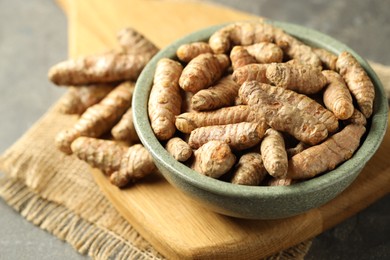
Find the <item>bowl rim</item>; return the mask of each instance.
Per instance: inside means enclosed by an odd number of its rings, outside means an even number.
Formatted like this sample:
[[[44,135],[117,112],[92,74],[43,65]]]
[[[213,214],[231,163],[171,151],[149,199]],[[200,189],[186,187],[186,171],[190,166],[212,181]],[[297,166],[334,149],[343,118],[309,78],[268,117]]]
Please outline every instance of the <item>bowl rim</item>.
[[[388,104],[382,84],[374,71],[365,59],[348,46],[332,37],[315,30],[295,24],[266,19],[265,22],[280,28],[309,45],[324,48],[338,55],[342,51],[348,51],[355,57],[367,72],[374,84],[375,90],[374,112],[371,118],[370,127],[362,144],[350,159],[339,165],[335,169],[311,179],[289,186],[254,186],[238,185],[211,178],[198,173],[172,157],[165,149],[155,136],[150,126],[147,105],[150,92],[153,82],[153,77],[157,62],[162,58],[166,57],[176,59],[176,51],[180,44],[208,39],[213,32],[233,22],[224,23],[208,27],[184,36],[158,52],[144,68],[137,81],[133,95],[133,120],[136,131],[142,143],[156,161],[164,166],[170,173],[178,176],[191,185],[214,194],[230,197],[243,197],[252,198],[260,196],[265,199],[269,197],[280,196],[292,196],[303,191],[310,193],[315,192],[319,189],[325,189],[344,179],[349,178],[358,167],[360,171],[379,147],[385,135],[388,122]],[[169,182],[170,178],[163,173],[164,176]],[[341,170],[347,174],[340,175]]]

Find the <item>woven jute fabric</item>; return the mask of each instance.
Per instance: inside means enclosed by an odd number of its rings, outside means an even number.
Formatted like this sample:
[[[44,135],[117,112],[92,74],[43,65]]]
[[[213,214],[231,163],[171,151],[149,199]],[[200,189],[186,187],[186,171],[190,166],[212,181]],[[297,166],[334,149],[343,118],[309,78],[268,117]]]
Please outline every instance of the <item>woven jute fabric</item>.
[[[0,195],[6,202],[30,222],[72,245],[80,254],[87,254],[95,259],[164,259],[117,211],[101,192],[94,181],[88,165],[74,156],[67,156],[57,150],[53,141],[56,134],[61,130],[72,126],[78,120],[76,116],[63,115],[59,111],[60,100],[15,143],[0,157],[0,171],[6,175],[0,179]],[[311,239],[267,258],[268,259],[303,259],[310,247]],[[389,68],[378,64],[372,64],[388,91],[390,87],[390,77]]]

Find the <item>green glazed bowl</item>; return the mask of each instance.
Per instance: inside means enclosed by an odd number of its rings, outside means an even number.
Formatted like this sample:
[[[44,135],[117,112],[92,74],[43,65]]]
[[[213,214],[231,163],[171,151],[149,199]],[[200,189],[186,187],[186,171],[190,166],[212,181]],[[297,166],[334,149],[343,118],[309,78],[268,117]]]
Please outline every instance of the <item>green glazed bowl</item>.
[[[324,48],[336,54],[346,50],[352,53],[365,69],[375,85],[376,92],[373,115],[370,120],[364,141],[352,158],[340,165],[335,169],[327,173],[309,180],[289,186],[275,186],[269,187],[236,185],[201,175],[173,158],[164,148],[156,138],[149,123],[147,107],[149,95],[157,62],[162,58],[169,58],[176,59],[176,50],[182,44],[197,41],[206,41],[212,33],[226,25],[226,24],[211,27],[198,31],[176,41],[158,53],[143,70],[137,82],[133,96],[133,112],[135,128],[143,144],[153,157],[158,168],[168,182],[207,208],[221,214],[240,218],[255,219],[278,219],[296,215],[320,206],[334,198],[353,182],[367,162],[374,154],[378,148],[386,131],[387,123],[388,104],[382,84],[375,73],[366,61],[346,45],[328,36],[316,31],[296,25],[273,21],[266,21],[276,26],[282,28],[288,33],[298,38],[309,45]]]

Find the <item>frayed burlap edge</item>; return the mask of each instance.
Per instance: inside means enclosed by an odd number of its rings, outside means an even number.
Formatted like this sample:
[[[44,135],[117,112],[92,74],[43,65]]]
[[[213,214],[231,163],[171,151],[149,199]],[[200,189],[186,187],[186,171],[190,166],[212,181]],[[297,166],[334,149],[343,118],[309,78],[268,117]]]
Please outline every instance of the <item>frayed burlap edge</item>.
[[[162,259],[156,252],[144,251],[139,249],[128,241],[126,241],[120,236],[109,230],[97,226],[93,223],[87,221],[64,206],[44,199],[32,191],[20,181],[5,177],[0,179],[0,196],[12,207],[30,222],[54,235],[61,240],[65,241],[72,245],[79,254],[87,254],[95,259]]]

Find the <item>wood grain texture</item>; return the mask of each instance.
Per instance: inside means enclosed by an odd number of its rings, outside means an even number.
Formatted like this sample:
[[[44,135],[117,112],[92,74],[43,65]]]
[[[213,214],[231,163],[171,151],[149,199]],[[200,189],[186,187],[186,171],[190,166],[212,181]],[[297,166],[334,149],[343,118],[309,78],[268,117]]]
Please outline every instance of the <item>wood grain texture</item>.
[[[184,36],[189,33],[211,25],[232,21],[249,19],[257,17],[230,9],[207,4],[203,2],[187,1],[183,1],[129,0],[131,1],[117,0],[109,1],[97,0],[93,1],[89,0],[81,1],[70,0],[67,5],[70,10],[69,15],[69,52],[70,56],[76,56],[98,52],[110,48],[115,48],[117,45],[115,36],[117,32],[125,26],[130,26],[139,31],[161,48],[169,44],[178,38]]]
[[[172,186],[159,175],[154,175],[127,189],[121,190],[111,185],[102,173],[92,169],[92,174],[103,192],[125,218],[158,250],[167,257],[175,259],[258,259],[272,254],[315,236],[355,214],[386,194],[390,192],[390,162],[387,158],[387,152],[390,148],[390,135],[389,130],[379,150],[353,184],[339,196],[324,206],[301,215],[281,220],[260,221],[236,219],[220,215],[206,210]],[[69,55],[73,57],[100,52],[110,48],[118,48],[115,37],[117,31],[126,26],[130,26],[138,30],[160,47],[164,47],[176,39],[196,30],[212,25],[230,21],[251,19],[256,17],[230,9],[201,2],[183,1],[164,1],[116,0],[112,1],[96,0],[58,0],[66,10],[69,20]]]

